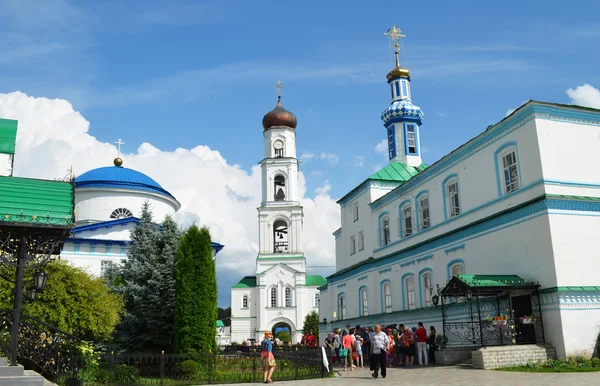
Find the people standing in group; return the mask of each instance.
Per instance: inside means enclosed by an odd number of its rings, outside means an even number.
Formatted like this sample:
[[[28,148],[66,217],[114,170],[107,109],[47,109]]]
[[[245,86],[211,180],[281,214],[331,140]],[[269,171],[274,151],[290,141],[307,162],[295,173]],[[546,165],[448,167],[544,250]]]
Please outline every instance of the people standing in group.
[[[402,343],[402,335],[404,332],[404,328],[405,330],[404,324],[400,324],[397,330],[396,337],[395,335],[396,347],[397,364],[396,362],[397,366],[401,366],[403,363],[405,359],[405,349]]]
[[[355,340],[354,347],[356,355],[356,366],[362,368],[364,368],[364,361],[362,345],[363,339],[360,335],[356,336],[355,335]]]
[[[436,330],[434,326],[430,326],[430,331],[429,335],[427,339],[429,346],[429,363],[434,364],[436,363],[435,354],[437,348],[436,344],[437,336]]]
[[[352,356],[352,351],[354,343],[353,340],[353,335],[354,330],[349,330],[347,334],[342,337],[342,344],[344,351],[344,355],[342,355],[344,360],[344,371],[346,371],[348,365],[350,365],[352,371],[356,367],[353,363]]]
[[[379,373],[380,369],[382,378],[385,378],[387,374],[386,365],[386,350],[388,343],[388,338],[386,333],[382,332],[380,325],[376,325],[375,330],[371,337],[372,354],[373,364],[373,368],[372,378],[378,378]]]
[[[424,327],[422,322],[418,322],[418,327],[416,333],[417,348],[418,358],[419,365],[424,366],[428,365],[427,344],[427,331]]]
[[[264,383],[273,383],[272,379],[272,375],[275,369],[276,365],[275,359],[272,352],[272,345],[273,347],[272,338],[272,333],[269,331],[265,331],[263,340],[262,345],[262,349],[261,358],[263,366]]]
[[[392,366],[394,365],[395,361],[395,342],[391,328],[387,330],[388,339],[388,343],[386,351],[386,361],[387,365]]]

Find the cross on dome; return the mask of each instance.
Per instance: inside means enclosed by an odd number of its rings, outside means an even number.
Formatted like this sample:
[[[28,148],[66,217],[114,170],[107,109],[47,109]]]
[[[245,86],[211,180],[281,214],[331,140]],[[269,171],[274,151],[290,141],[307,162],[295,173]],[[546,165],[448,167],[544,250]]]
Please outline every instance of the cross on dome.
[[[115,158],[113,162],[115,166],[120,167],[122,166],[123,162],[122,158],[121,157],[121,145],[122,145],[126,144],[119,138],[115,143],[117,146],[117,158]]]
[[[285,88],[284,83],[280,80],[279,79],[276,83],[276,85],[274,87],[276,90],[277,93],[280,98],[283,93],[282,88]]]

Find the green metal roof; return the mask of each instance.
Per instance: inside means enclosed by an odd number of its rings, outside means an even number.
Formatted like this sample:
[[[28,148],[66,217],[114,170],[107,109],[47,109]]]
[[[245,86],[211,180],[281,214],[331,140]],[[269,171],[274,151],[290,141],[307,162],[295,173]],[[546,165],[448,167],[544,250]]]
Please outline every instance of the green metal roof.
[[[216,327],[225,327],[225,326],[222,320],[217,320],[216,323]]]
[[[501,287],[505,286],[526,285],[530,285],[531,283],[527,281],[516,275],[473,275],[462,274],[455,276],[464,283],[471,287]]]
[[[377,180],[392,181],[405,182],[422,171],[426,169],[429,165],[423,164],[417,167],[408,166],[399,162],[393,162],[388,165],[374,174],[369,177],[370,180]]]
[[[246,276],[239,282],[233,286],[231,287],[234,288],[252,288],[256,287],[256,276]]]
[[[0,176],[0,223],[15,225],[33,225],[69,227],[74,226],[74,185],[69,182],[64,182],[12,177]]]
[[[15,147],[17,131],[17,120],[1,119],[0,117],[0,153],[9,154],[15,154]]]
[[[327,284],[327,280],[322,277],[323,276],[317,275],[307,275],[305,279],[305,284],[306,286],[310,286],[319,287]]]

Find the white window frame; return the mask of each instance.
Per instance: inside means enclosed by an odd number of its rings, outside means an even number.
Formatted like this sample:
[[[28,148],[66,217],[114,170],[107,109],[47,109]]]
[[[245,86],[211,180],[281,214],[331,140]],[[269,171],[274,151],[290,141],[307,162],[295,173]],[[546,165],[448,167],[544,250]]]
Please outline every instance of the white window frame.
[[[454,263],[450,268],[450,273],[452,278],[453,277],[457,275],[463,274],[465,273],[464,264],[465,263],[460,262],[456,262],[458,263]]]
[[[346,299],[345,295],[339,295],[338,298],[339,320],[344,320],[346,316]]]
[[[411,235],[414,233],[414,229],[412,215],[412,207],[409,202],[401,207],[401,213],[402,237],[406,237]]]
[[[362,288],[360,291],[360,300],[361,304],[360,305],[362,314],[360,315],[363,316],[368,316],[368,295],[367,288]]]
[[[290,308],[293,307],[293,296],[292,289],[289,287],[285,287],[284,292],[285,306],[286,308]]]
[[[429,307],[433,305],[432,300],[433,281],[432,274],[431,272],[425,272],[424,274],[423,272],[421,279],[422,279],[423,297],[424,299],[423,304],[425,307]]]
[[[391,237],[389,216],[387,215],[381,219],[381,233],[382,231],[381,238],[382,246],[385,246],[391,243]]]
[[[360,251],[364,250],[365,245],[364,244],[364,233],[362,230],[358,232],[358,250]]]
[[[384,309],[384,313],[391,313],[392,311],[391,287],[391,282],[387,282],[383,284]]]
[[[356,239],[354,235],[353,234],[350,238],[350,255],[354,255],[356,252]]]
[[[447,216],[450,218],[458,216],[461,212],[460,201],[460,192],[459,183],[457,178],[453,178],[453,179],[447,182],[444,188],[445,189],[447,209]]]
[[[419,230],[423,230],[429,228],[431,225],[430,217],[429,196],[428,194],[424,194],[420,196],[419,195],[417,204],[419,213]]]
[[[515,191],[520,189],[520,179],[518,167],[518,161],[516,151],[516,149],[512,148],[500,154],[499,158],[499,164],[501,168],[501,175],[503,186],[503,190],[505,194],[509,194]],[[506,163],[511,162],[513,163]]]
[[[276,308],[277,306],[277,288],[275,287],[271,287],[269,293],[270,300],[269,304],[271,308]]]
[[[404,285],[406,300],[406,306],[408,310],[412,310],[416,308],[415,299],[415,289],[414,276],[409,276],[404,279]]]
[[[412,123],[408,123],[410,124],[406,124],[406,147],[407,155],[417,155],[418,153],[417,142],[416,136],[417,136],[416,124]],[[411,146],[411,142],[412,142],[414,150],[415,151],[410,151]],[[412,127],[412,131],[409,130],[410,127]]]
[[[242,300],[242,308],[244,309],[249,308],[248,306],[249,302],[248,295],[243,295]]]
[[[359,211],[358,202],[354,202],[352,206],[353,217],[353,221],[355,222],[358,221],[359,217]]]
[[[318,292],[316,295],[315,293],[314,300],[314,307],[318,307],[319,305],[320,300],[320,296]]]

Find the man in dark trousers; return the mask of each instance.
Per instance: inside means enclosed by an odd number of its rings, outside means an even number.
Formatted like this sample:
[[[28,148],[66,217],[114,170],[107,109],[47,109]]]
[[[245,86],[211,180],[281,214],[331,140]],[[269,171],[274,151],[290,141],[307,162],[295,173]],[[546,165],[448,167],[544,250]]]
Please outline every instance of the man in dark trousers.
[[[386,368],[386,349],[388,345],[388,339],[387,335],[381,329],[381,325],[376,325],[375,331],[372,335],[371,340],[371,344],[373,356],[374,368],[372,376],[374,378],[378,378],[379,369],[381,369],[381,374],[382,378],[386,378],[387,373]]]

